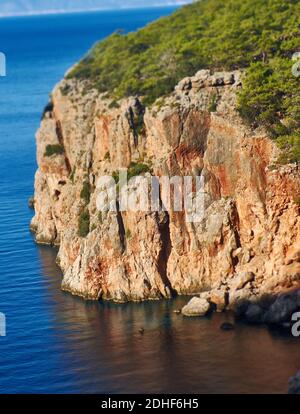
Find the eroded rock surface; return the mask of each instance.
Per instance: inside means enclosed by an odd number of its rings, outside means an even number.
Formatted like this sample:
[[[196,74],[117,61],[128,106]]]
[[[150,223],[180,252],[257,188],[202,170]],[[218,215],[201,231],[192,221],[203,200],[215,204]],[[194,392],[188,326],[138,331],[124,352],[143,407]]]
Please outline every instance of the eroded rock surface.
[[[171,96],[158,100],[152,108],[142,109],[137,98],[125,99],[117,103],[94,90],[88,91],[85,83],[74,80],[63,80],[55,89],[37,135],[37,157],[39,166],[35,180],[35,216],[30,227],[36,234],[37,242],[59,245],[58,262],[64,274],[62,288],[88,299],[108,299],[119,301],[157,299],[171,296],[174,292],[191,295],[209,291],[213,302],[221,310],[270,292],[276,294],[299,285],[300,269],[300,216],[299,212],[300,180],[298,165],[275,166],[279,151],[263,130],[251,130],[241,120],[236,110],[237,93],[242,84],[240,72],[216,73],[201,71],[194,76],[181,81]],[[134,162],[148,166],[154,176],[170,175],[202,176],[204,180],[205,212],[201,222],[192,223],[187,220],[188,211],[176,212],[171,208],[161,212],[111,212],[100,214],[96,206],[97,194],[96,183],[99,177],[112,174],[120,168],[128,167]],[[48,145],[62,145],[64,153],[45,156]],[[84,213],[88,231],[86,237],[80,237],[78,229]],[[83,195],[84,185],[90,194]]]
[[[207,299],[196,297],[195,297],[191,299],[187,305],[183,307],[182,311],[181,311],[184,316],[194,317],[199,316],[206,316],[210,309],[210,304]]]

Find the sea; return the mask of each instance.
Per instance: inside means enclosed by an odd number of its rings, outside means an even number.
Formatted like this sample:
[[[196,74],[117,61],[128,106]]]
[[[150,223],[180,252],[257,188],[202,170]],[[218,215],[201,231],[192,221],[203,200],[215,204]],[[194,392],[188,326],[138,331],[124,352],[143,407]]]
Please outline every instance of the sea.
[[[36,245],[28,227],[33,213],[28,207],[28,198],[33,195],[34,175],[37,167],[35,137],[44,107],[55,84],[63,77],[66,70],[86,54],[96,41],[119,29],[129,32],[137,29],[161,16],[171,14],[173,7],[72,14],[4,18],[0,19],[0,51],[7,56],[7,76],[0,78],[0,316],[6,323],[6,336],[0,336],[0,393],[86,393],[90,394],[121,393],[286,393],[289,378],[300,369],[299,340],[263,327],[255,327],[237,323],[233,331],[225,332],[220,329],[221,323],[234,321],[232,314],[217,314],[207,318],[187,319],[173,312],[188,301],[186,297],[162,301],[119,305],[107,302],[87,302],[60,291],[62,275],[55,262],[57,251],[49,247]]]

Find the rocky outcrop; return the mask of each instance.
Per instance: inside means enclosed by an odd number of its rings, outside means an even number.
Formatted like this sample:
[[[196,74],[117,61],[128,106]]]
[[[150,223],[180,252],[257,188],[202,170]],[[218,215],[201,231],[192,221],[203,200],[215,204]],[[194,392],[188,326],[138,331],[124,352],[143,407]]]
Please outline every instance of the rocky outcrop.
[[[293,290],[274,296],[272,294],[268,295],[264,295],[252,302],[247,299],[241,306],[237,306],[238,316],[243,318],[250,323],[260,324],[260,323],[284,328],[291,330],[293,323],[293,315],[300,311],[300,290],[298,289]]]
[[[193,77],[182,80],[170,96],[158,100],[152,108],[143,108],[137,98],[128,98],[116,103],[106,96],[88,88],[86,83],[75,80],[63,80],[54,90],[37,135],[37,157],[39,166],[35,180],[35,215],[30,226],[36,235],[37,242],[59,245],[58,262],[64,274],[62,285],[63,289],[88,299],[107,299],[121,302],[169,297],[174,293],[194,295],[209,290],[212,302],[220,312],[228,307],[233,307],[247,299],[255,300],[266,293],[277,294],[285,290],[299,286],[300,270],[300,216],[299,212],[300,178],[298,165],[277,166],[276,161],[279,150],[262,129],[252,130],[243,123],[236,110],[237,93],[241,85],[241,72],[219,73],[200,71]],[[118,211],[99,213],[96,205],[97,195],[96,182],[100,176],[114,175],[118,169],[143,164],[154,176],[201,176],[204,182],[205,211],[200,222],[189,222],[188,211],[177,212],[171,207],[165,211],[143,212]],[[47,157],[48,146],[59,146],[64,149]]]
[[[210,303],[204,298],[195,297],[190,300],[190,302],[185,306],[184,306],[181,312],[184,316],[206,316],[210,309]]]
[[[289,381],[289,386],[288,393],[292,395],[299,395],[300,393],[300,372],[298,372],[298,374],[294,377],[292,377]]]

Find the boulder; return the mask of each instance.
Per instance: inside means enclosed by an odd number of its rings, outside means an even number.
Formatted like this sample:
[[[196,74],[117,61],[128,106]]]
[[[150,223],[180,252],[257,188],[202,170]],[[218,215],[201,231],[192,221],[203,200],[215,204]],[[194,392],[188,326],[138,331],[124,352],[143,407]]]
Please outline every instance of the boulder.
[[[191,89],[192,85],[191,79],[190,77],[186,77],[180,81],[176,87],[176,90],[181,91],[187,91]]]
[[[245,313],[249,303],[256,300],[256,298],[253,294],[251,289],[248,286],[244,288],[239,290],[233,290],[235,289],[230,290],[229,295],[229,308],[235,311],[236,312],[238,307],[239,308],[244,308]]]
[[[300,290],[279,296],[271,306],[264,316],[264,322],[268,324],[282,324],[286,322],[290,322],[293,313],[294,313],[300,309]]]
[[[254,273],[250,272],[239,272],[241,273],[237,273],[234,278],[231,282],[230,285],[231,289],[236,290],[240,290],[244,288],[247,284],[253,282],[255,278],[255,277]]]
[[[253,323],[261,323],[263,319],[264,311],[264,309],[260,306],[259,305],[254,303],[249,305],[245,313],[245,317],[248,322]]]
[[[182,310],[182,314],[186,316],[192,317],[193,316],[203,316],[207,315],[207,314],[210,309],[210,304],[206,299],[197,297],[193,297],[190,301]]]
[[[288,394],[299,395],[300,393],[300,372],[298,372],[295,377],[290,378],[289,383],[289,385]]]
[[[228,292],[224,289],[216,289],[211,292],[210,298],[210,302],[214,305],[216,306],[216,311],[218,312],[222,312],[225,310],[228,303]]]

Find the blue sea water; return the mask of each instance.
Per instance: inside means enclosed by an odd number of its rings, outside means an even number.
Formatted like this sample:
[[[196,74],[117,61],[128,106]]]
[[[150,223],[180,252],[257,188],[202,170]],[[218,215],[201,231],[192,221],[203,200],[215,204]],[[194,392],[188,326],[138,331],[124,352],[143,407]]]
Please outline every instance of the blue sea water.
[[[0,309],[7,317],[7,337],[0,337],[0,393],[143,393],[176,392],[215,393],[286,392],[288,378],[300,369],[299,342],[295,339],[275,335],[265,329],[238,325],[235,331],[224,333],[219,328],[221,323],[231,319],[231,315],[216,315],[209,319],[184,319],[172,312],[186,302],[186,298],[152,303],[118,305],[107,303],[88,303],[60,291],[61,274],[55,263],[56,250],[36,245],[29,231],[29,224],[32,214],[27,205],[27,200],[33,193],[33,181],[36,168],[34,135],[39,125],[41,114],[51,90],[69,68],[99,39],[118,29],[130,31],[140,27],[162,15],[168,14],[174,9],[168,8],[150,9],[66,15],[8,18],[0,20],[0,50],[7,55],[7,78],[0,78]],[[138,333],[141,326],[146,330],[143,336]]]

